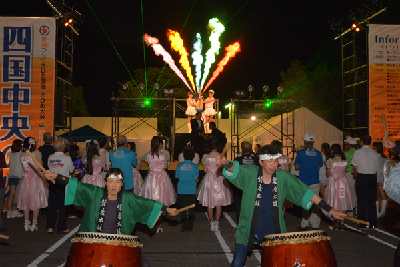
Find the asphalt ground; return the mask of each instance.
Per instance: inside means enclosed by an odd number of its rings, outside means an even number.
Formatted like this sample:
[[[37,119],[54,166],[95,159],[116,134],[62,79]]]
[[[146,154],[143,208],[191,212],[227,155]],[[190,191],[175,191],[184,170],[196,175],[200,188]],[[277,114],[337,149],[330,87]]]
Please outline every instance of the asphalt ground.
[[[235,213],[232,206],[223,208],[224,213],[220,223],[220,232],[211,232],[209,226],[204,207],[196,207],[194,231],[190,233],[181,232],[180,216],[166,218],[163,224],[163,232],[158,234],[153,233],[143,225],[138,225],[135,232],[143,246],[142,251],[152,267],[187,266],[230,266],[235,246],[234,228]],[[81,218],[68,219],[69,228],[74,231],[67,235],[53,234],[47,234],[45,229],[46,217],[41,216],[39,220],[39,231],[25,232],[23,228],[23,218],[6,219],[5,213],[3,213],[3,225],[7,230],[0,233],[11,237],[7,240],[0,238],[0,266],[8,267],[15,266],[37,266],[42,267],[49,266],[53,267],[64,266],[67,257],[72,244],[71,240],[78,228]],[[386,218],[379,218],[377,230],[369,230],[361,232],[355,229],[356,223],[345,221],[349,228],[343,231],[337,231],[329,230],[329,219],[323,219],[320,229],[326,231],[331,238],[330,242],[339,266],[363,267],[368,266],[393,266],[393,258],[395,249],[400,239],[400,230],[393,229],[395,209],[389,209]],[[288,210],[285,220],[289,232],[295,232],[300,224],[301,209],[297,207]],[[256,249],[247,261],[245,266],[261,266],[261,250]]]

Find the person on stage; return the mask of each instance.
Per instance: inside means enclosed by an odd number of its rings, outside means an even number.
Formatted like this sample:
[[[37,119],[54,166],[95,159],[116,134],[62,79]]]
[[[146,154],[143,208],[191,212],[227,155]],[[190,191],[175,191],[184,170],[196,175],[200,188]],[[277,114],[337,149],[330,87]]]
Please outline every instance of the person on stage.
[[[185,113],[187,115],[188,119],[187,126],[188,126],[188,130],[189,134],[190,134],[192,130],[191,127],[191,122],[192,118],[196,115],[196,102],[193,98],[193,94],[192,92],[188,92],[188,97],[186,101],[187,101],[187,109]]]
[[[223,172],[224,176],[243,191],[242,208],[238,226],[236,232],[236,247],[234,256],[231,267],[244,266],[248,250],[251,250],[254,242],[261,243],[266,235],[283,233],[287,232],[282,211],[282,207],[285,198],[297,205],[301,206],[305,209],[310,209],[313,203],[332,215],[336,219],[341,219],[345,214],[333,209],[312,190],[307,187],[304,183],[285,170],[278,168],[278,160],[282,155],[278,153],[277,148],[271,145],[266,145],[260,149],[259,157],[261,166],[249,165],[241,165],[236,161],[229,161],[224,158],[220,159],[220,163],[224,166],[225,170]]]
[[[206,119],[205,132],[208,133],[209,129],[209,123],[213,121],[213,117],[216,113],[216,112],[213,107],[215,100],[215,98],[213,97],[215,93],[213,90],[209,90],[209,95],[207,99],[202,102],[205,103],[205,107],[204,114]]]
[[[153,228],[162,212],[167,211],[172,217],[178,214],[176,209],[167,207],[160,203],[153,200],[144,198],[129,192],[123,190],[124,177],[122,171],[117,168],[111,168],[106,175],[105,188],[79,182],[77,178],[70,178],[48,171],[44,174],[48,180],[54,179],[57,184],[66,186],[66,192],[65,205],[73,205],[85,207],[85,212],[78,232],[99,232],[109,234],[118,234],[131,235],[136,223],[146,224],[149,228]],[[149,266],[147,260],[142,256],[142,266]]]

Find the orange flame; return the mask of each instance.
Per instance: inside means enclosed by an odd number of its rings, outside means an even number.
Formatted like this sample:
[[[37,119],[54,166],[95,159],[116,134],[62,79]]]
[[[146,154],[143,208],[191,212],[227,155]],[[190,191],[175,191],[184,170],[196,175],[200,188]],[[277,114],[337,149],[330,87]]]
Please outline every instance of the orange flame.
[[[217,68],[213,73],[213,75],[210,79],[205,87],[203,92],[205,92],[208,88],[210,85],[223,70],[225,65],[227,64],[230,59],[236,55],[236,53],[241,51],[239,42],[235,42],[235,43],[225,48],[226,52],[226,53],[223,59],[218,63]]]
[[[194,85],[194,81],[191,68],[188,57],[188,54],[185,47],[183,45],[183,41],[178,32],[169,29],[167,33],[168,38],[171,42],[171,46],[173,50],[178,51],[181,56],[179,63],[180,62],[182,66],[185,70],[187,74],[187,76],[191,84],[194,89],[196,88]]]

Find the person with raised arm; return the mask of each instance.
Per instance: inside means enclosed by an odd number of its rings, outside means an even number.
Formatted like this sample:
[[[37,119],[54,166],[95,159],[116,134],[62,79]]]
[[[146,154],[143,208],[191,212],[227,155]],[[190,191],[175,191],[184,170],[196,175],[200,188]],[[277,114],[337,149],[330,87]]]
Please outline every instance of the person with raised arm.
[[[346,215],[338,211],[333,209],[312,190],[297,178],[285,170],[278,168],[278,160],[282,155],[278,153],[277,148],[271,145],[266,145],[260,149],[259,161],[261,166],[251,165],[241,165],[236,161],[229,161],[225,158],[219,159],[224,168],[223,175],[239,188],[243,190],[242,208],[238,226],[236,232],[236,247],[234,256],[231,267],[244,266],[248,250],[251,250],[254,243],[262,243],[265,236],[271,234],[287,233],[282,211],[282,207],[285,198],[297,205],[301,206],[305,209],[310,209],[313,203],[332,215],[336,219],[343,220],[341,217]]]

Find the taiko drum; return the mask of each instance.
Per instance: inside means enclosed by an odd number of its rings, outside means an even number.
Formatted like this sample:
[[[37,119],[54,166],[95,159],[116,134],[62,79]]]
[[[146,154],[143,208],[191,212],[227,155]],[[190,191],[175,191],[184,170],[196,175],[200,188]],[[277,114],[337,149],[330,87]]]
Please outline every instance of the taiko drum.
[[[314,231],[294,232],[289,233],[269,235],[265,236],[265,240],[262,244],[263,249],[262,258],[262,266],[265,267],[336,267],[337,263],[333,252],[329,242],[330,238],[325,231],[319,230]]]
[[[73,244],[69,253],[65,267],[99,267],[103,266],[112,267],[141,267],[141,260],[140,249],[142,246],[139,242],[137,236],[123,235],[109,234],[86,232],[79,232],[72,240]]]

